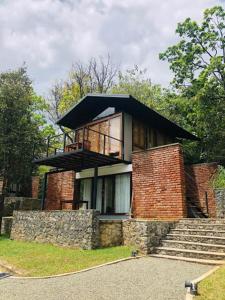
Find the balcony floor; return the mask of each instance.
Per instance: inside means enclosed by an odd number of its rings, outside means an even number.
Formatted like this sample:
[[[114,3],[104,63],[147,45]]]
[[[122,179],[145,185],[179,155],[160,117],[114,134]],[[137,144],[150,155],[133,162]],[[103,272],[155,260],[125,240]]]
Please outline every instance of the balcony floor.
[[[35,159],[33,162],[36,164],[41,165],[51,166],[53,167],[60,168],[68,170],[80,171],[84,169],[116,164],[119,163],[131,163],[128,161],[122,160],[122,159],[102,154],[87,150],[81,149],[78,150],[61,153],[43,158],[39,159]]]

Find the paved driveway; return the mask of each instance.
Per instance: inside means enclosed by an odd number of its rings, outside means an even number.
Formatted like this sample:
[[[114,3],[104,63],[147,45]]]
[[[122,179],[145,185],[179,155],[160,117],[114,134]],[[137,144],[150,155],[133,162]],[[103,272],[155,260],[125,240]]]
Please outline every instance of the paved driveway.
[[[179,261],[146,257],[140,259],[125,261],[120,263],[99,268],[86,272],[62,277],[47,279],[30,279],[28,280],[7,278],[0,280],[0,300],[22,300],[26,299],[31,300],[55,300],[74,299],[78,300],[113,299],[129,300],[136,299],[163,300],[183,300],[185,294],[184,281],[188,279],[193,279],[210,270],[212,266],[203,265]]]

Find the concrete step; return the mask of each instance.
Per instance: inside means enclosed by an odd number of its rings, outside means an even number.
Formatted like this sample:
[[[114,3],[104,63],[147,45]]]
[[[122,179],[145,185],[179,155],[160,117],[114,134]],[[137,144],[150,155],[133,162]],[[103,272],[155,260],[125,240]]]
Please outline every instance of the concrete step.
[[[206,230],[221,231],[225,231],[225,223],[223,224],[205,223],[195,223],[197,224],[189,223],[181,223],[179,222],[175,227],[174,229],[191,229],[196,230],[194,229]]]
[[[196,250],[203,251],[216,252],[225,253],[225,245],[221,245],[217,244],[218,245],[213,244],[196,242],[183,241],[171,240],[162,240],[162,247],[166,247],[180,249]]]
[[[203,243],[214,244],[225,245],[225,237],[212,236],[202,235],[181,234],[179,233],[169,233],[165,238],[165,239],[172,240],[183,241],[196,242]]]
[[[225,264],[225,261],[221,260],[208,260],[204,259],[190,258],[186,257],[165,255],[157,254],[151,254],[150,257],[162,258],[167,259],[180,260],[188,262],[204,264],[211,265],[221,265]]]
[[[175,234],[182,234],[189,235],[187,234],[194,235],[203,235],[212,236],[225,237],[225,231],[219,230],[215,231],[215,230],[196,229],[175,229],[177,228],[170,230],[170,233]]]
[[[179,223],[196,224],[202,223],[203,224],[225,224],[225,219],[213,218],[186,218],[179,220],[178,224]]]
[[[225,253],[213,252],[205,251],[193,250],[185,249],[181,249],[165,247],[158,247],[154,249],[156,254],[164,255],[177,256],[202,259],[217,260],[225,260]]]

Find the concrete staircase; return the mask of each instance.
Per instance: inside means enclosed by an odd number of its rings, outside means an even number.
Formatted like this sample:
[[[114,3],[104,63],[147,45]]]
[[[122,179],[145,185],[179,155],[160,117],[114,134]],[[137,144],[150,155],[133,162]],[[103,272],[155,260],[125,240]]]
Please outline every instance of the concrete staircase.
[[[167,235],[162,241],[160,246],[155,249],[155,253],[150,256],[165,258],[178,259],[182,260],[209,264],[221,264],[225,263],[225,219],[209,219],[197,218],[195,219],[183,219],[178,222],[175,226]]]

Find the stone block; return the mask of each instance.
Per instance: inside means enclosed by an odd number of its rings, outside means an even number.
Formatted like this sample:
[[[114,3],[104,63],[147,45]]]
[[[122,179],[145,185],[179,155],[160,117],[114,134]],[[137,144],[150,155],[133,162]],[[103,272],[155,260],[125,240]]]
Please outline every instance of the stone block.
[[[223,189],[215,189],[215,193],[216,207],[216,217],[219,218],[225,218],[225,188]]]
[[[159,245],[161,241],[168,232],[174,226],[175,222],[155,221],[144,221],[132,219],[123,221],[123,243],[128,246],[132,246],[136,249],[138,249],[141,253],[148,254],[153,252],[155,248]]]
[[[101,220],[100,223],[99,230],[100,234],[99,239],[100,237],[100,247],[108,247],[117,246],[121,245],[123,241],[122,222],[121,220]]]

